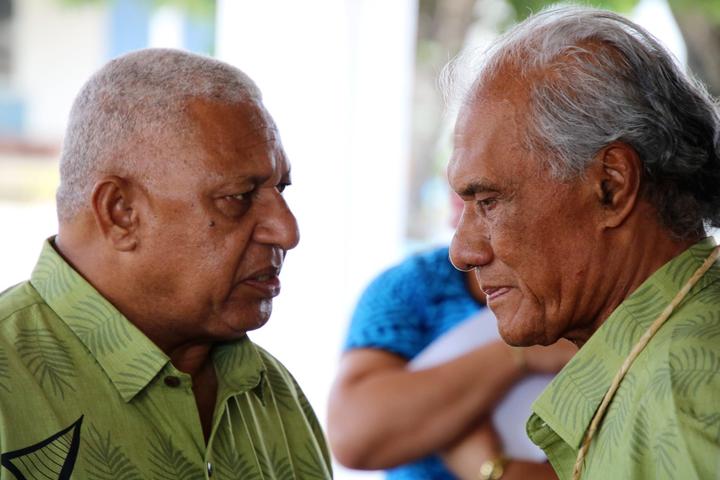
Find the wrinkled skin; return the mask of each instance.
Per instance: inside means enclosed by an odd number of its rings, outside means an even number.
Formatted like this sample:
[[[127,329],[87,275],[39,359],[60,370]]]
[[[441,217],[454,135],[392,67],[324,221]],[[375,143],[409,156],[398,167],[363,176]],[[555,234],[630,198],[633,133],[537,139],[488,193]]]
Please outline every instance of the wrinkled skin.
[[[525,150],[521,141],[527,110],[523,96],[502,95],[490,91],[469,101],[459,115],[455,133],[455,149],[447,171],[451,187],[461,196],[465,205],[451,247],[451,259],[457,267],[465,270],[474,268],[489,305],[497,317],[501,335],[508,343],[517,345],[550,344],[592,316],[592,304],[586,288],[588,274],[598,262],[600,252],[595,249],[600,233],[596,214],[598,203],[590,186],[582,182],[560,182],[550,177],[540,161]]]
[[[299,237],[296,221],[281,193],[290,182],[290,168],[273,121],[261,105],[252,102],[230,105],[202,100],[190,101],[186,110],[194,126],[190,137],[180,139],[170,148],[161,174],[150,174],[144,186],[147,199],[134,267],[137,271],[139,303],[132,308],[145,318],[142,323],[148,333],[158,331],[154,336],[181,342],[185,339],[216,341],[239,338],[247,331],[261,327],[270,317],[273,297],[279,293],[279,274],[286,252],[297,244]]]

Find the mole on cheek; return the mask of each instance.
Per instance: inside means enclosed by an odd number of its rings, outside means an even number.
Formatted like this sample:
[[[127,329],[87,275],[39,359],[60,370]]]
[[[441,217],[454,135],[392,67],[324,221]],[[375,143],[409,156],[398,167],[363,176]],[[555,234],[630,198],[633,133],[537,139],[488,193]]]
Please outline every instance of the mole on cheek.
[[[212,219],[209,223],[209,227],[214,227],[215,225],[215,223]]]

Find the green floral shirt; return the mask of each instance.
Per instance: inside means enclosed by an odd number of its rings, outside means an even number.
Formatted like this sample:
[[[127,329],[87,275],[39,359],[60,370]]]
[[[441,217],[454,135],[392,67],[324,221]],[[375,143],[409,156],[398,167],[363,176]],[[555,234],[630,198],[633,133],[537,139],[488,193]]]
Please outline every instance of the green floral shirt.
[[[672,479],[677,480],[720,479],[720,281],[720,264],[716,262],[692,290],[635,361],[616,393],[590,447],[581,479]],[[535,402],[527,427],[530,438],[545,451],[561,480],[570,479],[577,452],[589,423],[617,371],[636,342],[711,252],[715,242],[709,238],[698,243],[660,268],[619,306]]]
[[[185,479],[327,479],[332,477],[327,445],[311,406],[289,373],[277,360],[247,339],[215,346],[212,353],[219,384],[211,436],[206,446],[189,376],[174,367],[168,357],[63,260],[47,241],[30,280],[0,294],[0,479],[180,480]]]

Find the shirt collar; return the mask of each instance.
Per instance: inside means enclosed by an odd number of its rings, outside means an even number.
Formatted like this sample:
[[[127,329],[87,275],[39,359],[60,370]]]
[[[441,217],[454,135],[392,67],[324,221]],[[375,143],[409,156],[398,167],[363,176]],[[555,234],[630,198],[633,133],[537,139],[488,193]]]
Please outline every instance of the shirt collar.
[[[68,326],[101,366],[125,401],[129,402],[146,386],[169,361],[169,358],[62,258],[53,247],[53,237],[44,242],[42,251],[31,277],[31,283],[50,307]]]
[[[239,394],[252,390],[259,399],[264,403],[264,393],[266,389],[266,368],[262,358],[256,347],[246,335],[241,340],[216,344],[213,348],[212,354],[219,385],[219,397]]]
[[[712,236],[702,240],[664,265],[646,280],[616,309],[537,399],[533,404],[533,411],[570,446],[578,448],[590,422],[617,372],[632,348],[649,326],[660,314],[686,282],[705,260],[716,245]],[[683,302],[686,302],[710,284],[720,279],[720,266],[717,262],[690,291]],[[533,417],[528,425],[529,430],[539,423]],[[682,302],[675,310],[682,309]]]
[[[54,312],[66,323],[101,366],[126,402],[130,401],[151,382],[171,360],[160,349],[95,289],[58,254],[51,238],[45,242],[39,259],[31,277],[31,283]],[[220,386],[230,393],[239,393],[251,390],[263,401],[265,366],[259,353],[252,342],[245,336],[241,340],[219,344],[213,348],[213,358]]]

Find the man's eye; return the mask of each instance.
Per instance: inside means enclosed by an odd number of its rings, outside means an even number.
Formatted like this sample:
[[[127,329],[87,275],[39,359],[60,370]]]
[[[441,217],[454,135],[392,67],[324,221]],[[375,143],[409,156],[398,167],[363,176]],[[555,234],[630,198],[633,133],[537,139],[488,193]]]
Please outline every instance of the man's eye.
[[[229,195],[226,196],[226,198],[234,200],[242,201],[249,200],[252,193],[253,192],[243,192],[245,193],[240,193]]]
[[[497,204],[497,197],[488,197],[490,198],[481,199],[476,201],[477,208],[484,214],[488,212],[494,208]]]
[[[276,188],[280,193],[284,192],[285,188],[291,185],[291,183],[289,182],[285,182],[277,185]]]

